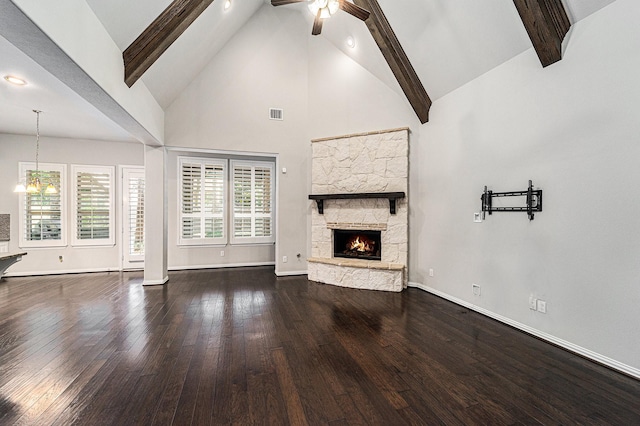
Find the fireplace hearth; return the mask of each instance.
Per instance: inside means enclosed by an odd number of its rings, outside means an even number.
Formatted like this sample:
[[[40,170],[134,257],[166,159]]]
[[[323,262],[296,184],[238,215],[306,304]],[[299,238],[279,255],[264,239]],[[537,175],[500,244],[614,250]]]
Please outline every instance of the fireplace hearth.
[[[334,250],[333,257],[351,258],[373,260],[381,260],[381,231],[355,230],[346,230],[334,229]]]

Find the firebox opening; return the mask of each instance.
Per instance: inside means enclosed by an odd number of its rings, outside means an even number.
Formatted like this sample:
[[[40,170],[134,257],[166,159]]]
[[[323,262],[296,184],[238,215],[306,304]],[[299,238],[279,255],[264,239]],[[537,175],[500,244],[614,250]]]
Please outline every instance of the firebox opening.
[[[336,229],[334,232],[334,257],[353,258],[373,260],[381,260],[381,231],[351,230],[340,230]]]

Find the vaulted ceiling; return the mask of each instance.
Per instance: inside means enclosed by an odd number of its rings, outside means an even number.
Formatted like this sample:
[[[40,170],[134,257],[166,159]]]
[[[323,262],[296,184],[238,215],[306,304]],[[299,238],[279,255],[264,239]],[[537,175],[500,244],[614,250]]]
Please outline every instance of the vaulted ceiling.
[[[434,101],[533,46],[513,1],[494,0],[377,0],[380,5],[425,89]],[[248,20],[261,8],[272,8],[269,0],[233,0],[232,7],[225,12],[222,0],[216,0],[211,4],[140,78],[163,108],[167,108]],[[12,119],[0,121],[0,132],[32,134],[33,117],[19,117],[11,110],[16,104],[31,110],[37,102],[40,109],[47,109],[47,97],[64,99],[63,105],[67,114],[73,114],[75,123],[85,115],[91,125],[65,128],[65,123],[59,122],[50,135],[102,139],[129,140],[133,139],[107,119],[101,120],[100,114],[84,101],[79,101],[61,85],[49,80],[45,72],[0,36],[1,74],[16,69],[32,70],[43,82],[42,88],[20,93],[1,87],[0,115]],[[123,52],[171,2],[171,0],[109,0],[85,0],[117,45]],[[375,45],[365,24],[347,14],[336,14],[323,28],[321,35],[368,70],[382,79],[389,75],[386,62]],[[570,22],[576,23],[615,0],[563,0]],[[298,13],[301,19],[309,20],[309,32],[313,18],[303,3],[278,7],[276,13]],[[343,43],[347,36],[370,41],[357,44],[359,49],[347,49]],[[388,81],[394,90],[399,90],[396,82]],[[20,63],[17,67],[8,66],[11,62]],[[57,101],[51,108],[61,108]],[[299,36],[308,37],[307,32]]]

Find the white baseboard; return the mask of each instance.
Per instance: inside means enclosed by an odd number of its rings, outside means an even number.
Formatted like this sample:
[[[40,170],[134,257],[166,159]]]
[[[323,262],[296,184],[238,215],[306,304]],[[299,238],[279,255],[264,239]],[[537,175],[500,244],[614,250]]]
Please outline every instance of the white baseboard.
[[[491,318],[520,330],[548,342],[613,369],[630,376],[640,379],[640,369],[625,364],[608,357],[536,329],[485,309],[440,291],[419,283],[409,282],[408,286],[420,289]]]
[[[201,269],[214,269],[229,268],[244,267],[267,266],[274,266],[276,262],[249,262],[245,263],[222,264],[208,265],[198,265],[176,266],[172,266],[167,269],[170,271],[190,270]]]
[[[166,275],[163,279],[159,280],[144,280],[142,284],[144,286],[149,286],[162,285],[166,284],[169,280],[169,277],[167,276]]]
[[[3,275],[5,277],[26,277],[35,276],[54,275],[75,274],[86,273],[109,272],[119,272],[121,271],[120,267],[110,267],[106,268],[101,268],[79,269],[60,270],[46,271],[24,272],[8,272]]]
[[[309,274],[307,270],[297,271],[281,271],[275,270],[275,275],[279,277],[292,276],[305,275]]]

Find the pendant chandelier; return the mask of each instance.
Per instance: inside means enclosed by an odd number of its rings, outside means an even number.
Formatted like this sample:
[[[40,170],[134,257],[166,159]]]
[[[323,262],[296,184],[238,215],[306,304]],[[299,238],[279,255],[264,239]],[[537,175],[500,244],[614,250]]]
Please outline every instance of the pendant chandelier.
[[[38,110],[33,110],[36,115],[36,145],[35,168],[35,172],[31,172],[31,176],[27,185],[20,181],[15,187],[14,192],[21,193],[29,193],[33,194],[38,193],[42,193],[42,185],[40,179],[41,174],[39,170],[39,140],[40,136],[39,127],[39,118],[42,111]],[[43,192],[46,194],[55,194],[58,192],[55,186],[50,181]]]

